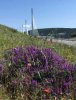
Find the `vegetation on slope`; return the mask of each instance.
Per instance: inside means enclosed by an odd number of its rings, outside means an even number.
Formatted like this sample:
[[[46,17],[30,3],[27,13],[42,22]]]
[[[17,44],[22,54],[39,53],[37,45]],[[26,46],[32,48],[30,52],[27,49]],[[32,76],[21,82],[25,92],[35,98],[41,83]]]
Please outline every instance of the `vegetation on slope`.
[[[71,95],[71,97],[75,89],[76,84],[75,86],[76,65],[69,64],[68,62],[51,49],[46,48],[42,49],[38,48],[34,46],[30,46],[25,48],[21,47],[18,47],[11,50],[7,52],[7,55],[5,55],[5,60],[8,61],[4,64],[6,65],[0,64],[0,69],[3,69],[1,70],[0,70],[2,78],[2,84],[5,88],[10,98],[10,100],[17,100],[17,98],[21,98],[21,100],[26,100],[27,97],[27,100],[47,100],[47,99],[51,100],[55,100],[56,99],[51,98],[55,96],[57,99],[58,100],[63,97],[62,95],[66,96],[67,99],[65,100],[69,100],[70,96]],[[71,94],[69,95],[66,94]],[[75,93],[74,94],[75,96]]]
[[[51,33],[54,37],[59,37],[59,35],[57,34],[61,33],[65,33],[63,37],[65,38],[69,37],[68,38],[76,37],[76,28],[45,28],[43,29],[38,29],[39,35],[45,36],[49,35],[50,37]],[[30,32],[30,31],[29,30],[29,32]]]
[[[47,47],[52,48],[62,56],[66,59],[67,59],[73,63],[76,63],[76,49],[73,47],[71,47],[61,44],[54,43],[48,42],[45,40],[38,38],[30,36],[28,36],[25,34],[21,33],[14,29],[1,25],[0,26],[0,58],[4,57],[3,56],[4,51],[5,51],[12,48],[19,46],[20,46],[35,45],[39,47]]]

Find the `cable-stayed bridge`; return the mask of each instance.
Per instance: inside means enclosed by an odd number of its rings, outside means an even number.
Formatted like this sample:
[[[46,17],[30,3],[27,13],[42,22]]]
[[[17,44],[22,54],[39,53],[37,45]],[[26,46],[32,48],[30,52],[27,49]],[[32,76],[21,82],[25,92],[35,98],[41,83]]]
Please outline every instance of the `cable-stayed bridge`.
[[[30,35],[37,36],[39,35],[35,21],[35,19],[33,13],[33,8],[31,8],[31,28]]]

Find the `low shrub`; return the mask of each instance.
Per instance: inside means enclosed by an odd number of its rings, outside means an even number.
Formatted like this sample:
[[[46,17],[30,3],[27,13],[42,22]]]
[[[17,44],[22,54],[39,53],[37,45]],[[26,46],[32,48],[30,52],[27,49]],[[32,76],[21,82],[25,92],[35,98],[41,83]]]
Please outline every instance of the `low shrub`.
[[[23,100],[40,100],[49,99],[51,98],[53,100],[54,97],[59,98],[65,95],[68,97],[70,96],[69,93],[70,95],[73,91],[74,95],[76,76],[75,78],[76,72],[76,65],[69,64],[68,62],[51,49],[46,48],[42,49],[32,46],[28,46],[30,47],[18,47],[10,50],[4,55],[6,62],[4,69],[5,70],[2,70],[3,66],[4,65],[0,65],[0,71],[2,74],[2,83],[4,86],[11,100],[14,100],[19,98]]]

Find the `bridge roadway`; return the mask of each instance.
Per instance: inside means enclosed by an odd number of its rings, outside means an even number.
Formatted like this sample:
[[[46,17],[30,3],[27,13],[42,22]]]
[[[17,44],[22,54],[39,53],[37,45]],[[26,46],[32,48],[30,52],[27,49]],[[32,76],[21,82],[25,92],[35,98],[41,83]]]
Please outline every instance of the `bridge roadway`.
[[[73,39],[52,39],[53,43],[54,42],[62,43],[67,45],[76,47],[76,39],[72,40]]]

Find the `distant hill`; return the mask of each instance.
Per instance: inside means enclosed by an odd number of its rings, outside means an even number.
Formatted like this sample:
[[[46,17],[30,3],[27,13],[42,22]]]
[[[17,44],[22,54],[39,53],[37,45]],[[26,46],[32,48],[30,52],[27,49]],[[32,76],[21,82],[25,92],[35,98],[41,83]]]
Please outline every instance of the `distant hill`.
[[[54,37],[58,37],[62,35],[64,35],[61,37],[67,38],[76,37],[76,28],[45,28],[41,29],[38,29],[39,35],[42,36],[48,36],[53,35]],[[31,31],[29,31],[29,34],[31,34]],[[35,30],[34,29],[34,31],[35,31]]]

